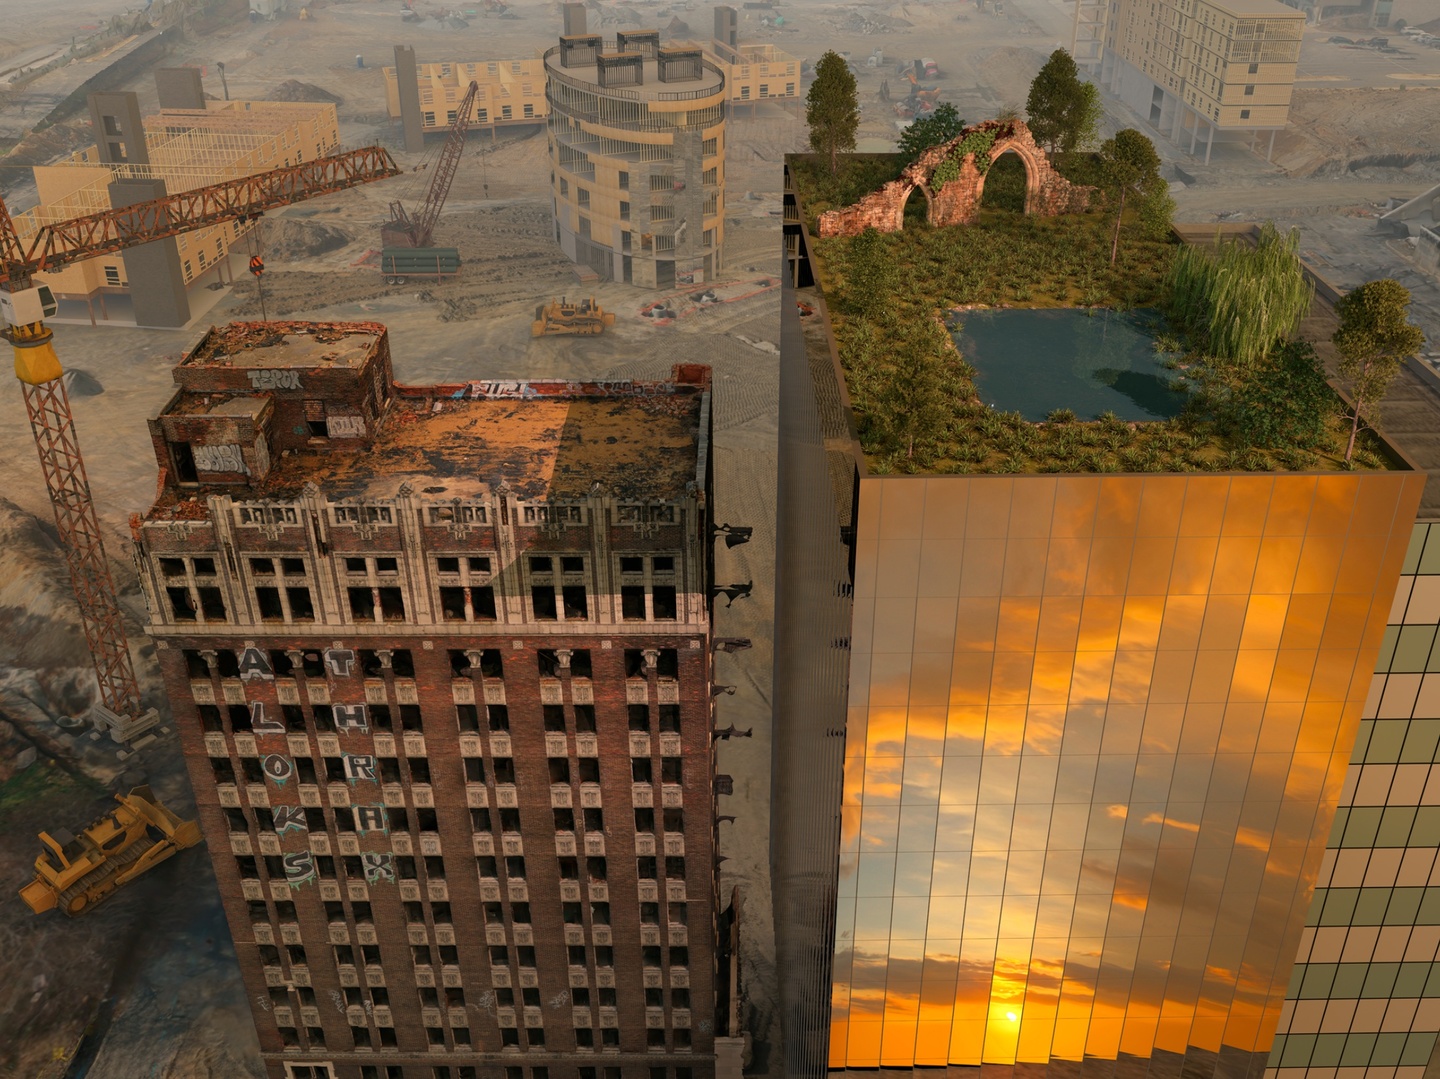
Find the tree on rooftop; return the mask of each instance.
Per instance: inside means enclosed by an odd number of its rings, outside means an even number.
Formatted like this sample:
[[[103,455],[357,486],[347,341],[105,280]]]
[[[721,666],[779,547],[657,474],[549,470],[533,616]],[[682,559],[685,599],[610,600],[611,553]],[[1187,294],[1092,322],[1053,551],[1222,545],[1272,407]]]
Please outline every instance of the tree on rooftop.
[[[809,139],[812,150],[828,156],[832,174],[838,173],[838,154],[853,151],[860,118],[856,81],[844,59],[833,51],[827,51],[816,65],[816,79],[808,91],[806,118],[810,130]]]
[[[902,131],[898,141],[899,152],[912,162],[926,150],[945,143],[960,133],[966,124],[952,103],[940,103],[930,115],[916,119]]]
[[[1348,411],[1351,427],[1344,460],[1350,463],[1361,422],[1373,428],[1376,424],[1378,405],[1405,358],[1417,351],[1425,342],[1424,334],[1406,320],[1406,311],[1411,299],[1410,291],[1391,278],[1367,282],[1343,297],[1335,307],[1341,324],[1331,338],[1340,354],[1339,373],[1349,383],[1353,402]]]
[[[1151,141],[1137,130],[1126,128],[1104,142],[1100,150],[1100,165],[1105,184],[1116,198],[1117,204],[1110,262],[1114,266],[1118,253],[1118,245],[1126,198],[1133,194],[1153,197],[1153,193],[1166,183],[1159,173],[1160,160]]]
[[[1093,84],[1080,80],[1077,66],[1067,50],[1056,49],[1032,81],[1026,104],[1027,123],[1036,141],[1048,145],[1051,154],[1058,150],[1067,153],[1092,143],[1098,136],[1098,126],[1103,113],[1098,90]]]

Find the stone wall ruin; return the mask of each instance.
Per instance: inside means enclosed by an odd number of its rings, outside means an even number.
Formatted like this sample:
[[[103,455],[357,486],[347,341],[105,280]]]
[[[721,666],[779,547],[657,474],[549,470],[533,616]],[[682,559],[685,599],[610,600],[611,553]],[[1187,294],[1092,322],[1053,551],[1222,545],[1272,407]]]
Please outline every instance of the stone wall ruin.
[[[978,215],[985,179],[972,151],[961,158],[959,176],[944,183],[936,190],[932,180],[937,169],[969,135],[978,132],[995,134],[988,156],[991,163],[1007,152],[1014,152],[1024,163],[1027,178],[1025,212],[1046,217],[1086,210],[1093,188],[1069,182],[1055,170],[1023,121],[989,121],[968,127],[949,141],[922,153],[900,176],[850,206],[818,215],[819,236],[854,236],[871,226],[884,233],[903,230],[906,203],[917,187],[926,198],[928,223],[935,226],[971,224]]]

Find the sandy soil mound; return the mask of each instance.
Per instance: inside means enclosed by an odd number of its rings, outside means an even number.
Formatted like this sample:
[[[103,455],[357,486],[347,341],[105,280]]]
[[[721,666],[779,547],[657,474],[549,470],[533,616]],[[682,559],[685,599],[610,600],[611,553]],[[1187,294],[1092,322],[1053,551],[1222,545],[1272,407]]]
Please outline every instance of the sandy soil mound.
[[[333,94],[316,85],[292,79],[281,83],[267,96],[267,100],[287,102],[311,102],[343,104],[343,98]]]
[[[267,256],[277,261],[293,261],[319,256],[347,246],[354,238],[349,232],[336,226],[298,218],[267,218],[263,220],[264,236],[264,250]]]
[[[13,676],[20,672],[33,672],[42,697],[33,703],[59,714],[78,712],[90,703],[94,677],[76,603],[65,578],[65,560],[49,529],[7,500],[0,499],[0,677],[0,697],[14,685]]]
[[[85,396],[98,396],[104,392],[104,386],[94,377],[82,369],[68,368],[62,375],[67,393],[70,397]]]
[[[1293,177],[1338,176],[1375,166],[1402,168],[1418,163],[1440,160],[1440,144],[1415,135],[1426,130],[1440,111],[1440,87],[1375,89],[1303,88],[1294,91],[1290,115],[1290,127],[1277,136],[1273,161]]]
[[[0,191],[19,183],[31,181],[28,166],[51,163],[60,157],[94,143],[93,134],[87,134],[64,124],[58,124],[39,131],[32,131],[13,147],[0,161],[4,167],[0,169]],[[31,109],[33,117],[38,122],[40,109]]]
[[[998,46],[980,51],[968,59],[981,83],[989,87],[997,100],[1023,108],[1032,81],[1048,58],[1048,54],[1034,48],[1017,46]]]

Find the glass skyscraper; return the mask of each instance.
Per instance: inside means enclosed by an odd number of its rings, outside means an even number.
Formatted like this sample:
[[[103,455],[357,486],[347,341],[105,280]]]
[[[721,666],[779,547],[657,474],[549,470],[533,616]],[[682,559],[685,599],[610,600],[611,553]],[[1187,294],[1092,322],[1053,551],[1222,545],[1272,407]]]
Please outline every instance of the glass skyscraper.
[[[1391,731],[1368,787],[1350,766],[1389,709],[1425,712],[1424,672],[1440,618],[1440,590],[1425,631],[1390,626],[1401,566],[1421,564],[1411,536],[1426,477],[1396,454],[1390,471],[874,476],[856,442],[843,378],[823,319],[801,322],[792,294],[784,305],[777,634],[776,777],[772,859],[788,1076],[926,1067],[1009,1075],[1258,1079],[1271,1064],[1315,1068],[1351,1064],[1423,1067],[1440,1025],[1425,1009],[1417,955],[1428,939],[1420,861],[1398,848],[1429,843],[1426,881],[1435,855],[1413,767],[1436,748]],[[1357,955],[1368,938],[1395,967],[1341,985],[1331,926],[1341,926]],[[812,281],[800,213],[787,204],[792,284]],[[1396,863],[1383,900],[1355,882]],[[1352,815],[1366,861],[1344,854]],[[1385,689],[1371,690],[1376,661],[1390,665]],[[1416,893],[1395,898],[1402,864]],[[1351,1006],[1367,987],[1384,1008]],[[1321,1038],[1346,1013],[1343,1040]],[[1412,1004],[1394,1004],[1401,973]]]

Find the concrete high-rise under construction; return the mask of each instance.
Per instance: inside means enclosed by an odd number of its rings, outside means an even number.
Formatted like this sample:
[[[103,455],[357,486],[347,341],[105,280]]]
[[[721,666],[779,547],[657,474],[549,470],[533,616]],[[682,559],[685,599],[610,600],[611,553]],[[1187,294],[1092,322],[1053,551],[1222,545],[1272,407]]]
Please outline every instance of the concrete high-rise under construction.
[[[576,1079],[709,1079],[716,1074],[717,956],[710,673],[709,560],[710,408],[708,367],[679,364],[667,383],[481,382],[413,388],[393,384],[385,328],[371,324],[267,323],[213,329],[175,368],[176,394],[150,426],[163,481],[156,504],[134,522],[137,558],[159,657],[270,1079]]]
[[[620,31],[612,43],[586,31],[583,4],[566,4],[566,33],[544,55],[550,112],[548,132],[556,238],[570,259],[614,280],[658,289],[710,282],[723,267],[725,129],[728,103],[725,72],[698,46],[661,46],[659,30]]]

